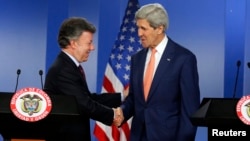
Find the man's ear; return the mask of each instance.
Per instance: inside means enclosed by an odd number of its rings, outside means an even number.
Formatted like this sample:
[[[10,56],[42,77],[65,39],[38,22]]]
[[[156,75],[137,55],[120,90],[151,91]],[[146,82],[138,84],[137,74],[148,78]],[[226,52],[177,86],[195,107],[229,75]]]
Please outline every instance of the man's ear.
[[[161,34],[164,33],[164,29],[165,29],[163,25],[159,25],[161,26],[157,27],[157,34]]]
[[[77,42],[74,40],[70,40],[69,42],[69,46],[73,48],[76,48],[77,46]]]

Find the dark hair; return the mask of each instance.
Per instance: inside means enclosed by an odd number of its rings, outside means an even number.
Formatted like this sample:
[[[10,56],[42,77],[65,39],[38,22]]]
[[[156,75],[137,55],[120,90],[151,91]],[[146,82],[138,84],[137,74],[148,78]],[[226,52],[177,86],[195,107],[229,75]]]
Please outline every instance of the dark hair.
[[[89,31],[87,32],[95,33],[96,31],[96,29],[94,25],[90,23],[85,19],[80,17],[73,17],[66,19],[62,24],[59,31],[58,39],[58,43],[61,48],[65,48],[70,42],[70,40],[75,40],[79,38],[84,31]]]

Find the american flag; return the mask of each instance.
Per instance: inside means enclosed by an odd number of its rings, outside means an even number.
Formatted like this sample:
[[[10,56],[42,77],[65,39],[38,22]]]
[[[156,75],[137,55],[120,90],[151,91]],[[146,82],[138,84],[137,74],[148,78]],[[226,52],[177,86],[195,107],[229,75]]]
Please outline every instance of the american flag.
[[[116,40],[114,45],[112,49],[110,57],[106,67],[102,88],[102,92],[121,92],[129,86],[130,64],[131,56],[140,50],[141,48],[140,40],[137,34],[137,29],[135,19],[134,20],[135,13],[139,8],[138,0],[129,0],[127,6],[123,20],[122,24]],[[95,125],[94,134],[99,141],[129,141],[131,119],[130,119],[118,129],[115,125],[107,126],[97,121]]]

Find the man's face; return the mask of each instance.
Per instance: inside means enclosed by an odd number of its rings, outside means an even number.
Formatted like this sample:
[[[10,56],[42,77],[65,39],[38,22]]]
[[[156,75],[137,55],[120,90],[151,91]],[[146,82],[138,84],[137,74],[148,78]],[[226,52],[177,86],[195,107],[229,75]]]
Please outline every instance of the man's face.
[[[94,36],[93,33],[89,32],[83,32],[80,37],[76,40],[74,42],[75,47],[74,56],[80,63],[82,62],[86,62],[88,59],[90,52],[94,50],[93,37]]]
[[[154,28],[150,26],[149,22],[145,19],[138,19],[136,22],[138,29],[138,35],[140,38],[142,46],[145,48],[151,47],[152,48],[157,46],[161,40],[160,39],[160,34],[162,34],[162,31],[160,27],[158,28]]]

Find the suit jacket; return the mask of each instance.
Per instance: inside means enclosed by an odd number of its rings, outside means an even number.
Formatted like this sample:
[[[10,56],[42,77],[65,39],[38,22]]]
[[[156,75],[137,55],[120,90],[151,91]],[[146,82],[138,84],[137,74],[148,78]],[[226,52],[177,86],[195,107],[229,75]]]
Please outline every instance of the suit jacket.
[[[121,102],[121,95],[117,93],[118,94],[91,94],[88,88],[86,80],[83,77],[77,66],[75,64],[64,52],[60,52],[60,53],[48,71],[45,82],[44,91],[50,95],[58,94],[59,95],[71,95],[75,96],[79,106],[79,110],[81,115],[81,122],[76,125],[62,125],[58,131],[63,140],[68,140],[90,141],[90,118],[101,122],[107,125],[111,125],[113,121],[114,113],[111,107],[116,107],[120,106]]]
[[[143,85],[143,78],[145,62],[148,49],[143,49],[132,57],[131,63],[130,86],[130,90],[129,95],[122,106],[125,118],[128,119],[133,116],[131,128],[131,141],[142,141],[147,139],[149,141],[194,141],[196,132],[196,127],[193,126],[190,121],[190,116],[198,109],[200,102],[200,97],[196,56],[193,53],[177,44],[169,38],[168,42],[155,73],[148,97],[146,102],[144,98]]]

